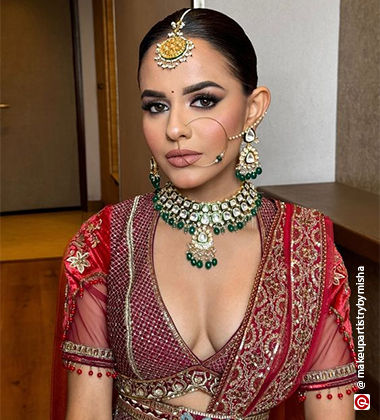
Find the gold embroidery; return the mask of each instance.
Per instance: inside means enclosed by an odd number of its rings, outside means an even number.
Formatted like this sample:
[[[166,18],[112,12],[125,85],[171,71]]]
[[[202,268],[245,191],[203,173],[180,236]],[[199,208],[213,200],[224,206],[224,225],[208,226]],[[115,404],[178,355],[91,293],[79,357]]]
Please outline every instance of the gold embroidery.
[[[326,251],[326,235],[323,214],[314,209],[310,209],[295,205],[294,206],[291,228],[291,286],[292,316],[289,348],[284,363],[279,372],[256,405],[254,411],[259,412],[271,408],[284,400],[290,391],[307,355],[309,348],[320,314],[325,281]],[[305,247],[309,251],[305,253]]]
[[[113,355],[112,350],[105,348],[98,348],[74,343],[70,341],[65,341],[62,348],[63,352],[76,355],[88,357],[93,357],[99,359],[113,361]]]
[[[330,381],[334,379],[344,378],[353,374],[356,373],[356,368],[354,362],[348,364],[325,370],[319,371],[311,371],[304,375],[302,382],[302,384],[310,384],[318,382]]]
[[[215,395],[220,380],[218,375],[209,370],[200,370],[195,367],[185,370],[169,377],[151,380],[138,380],[121,375],[118,376],[117,385],[119,392],[126,397],[140,399],[153,399],[158,400],[175,398],[198,390],[203,391],[210,395]]]
[[[220,382],[224,384],[224,389],[220,390],[217,397],[212,399],[207,410],[215,410],[219,412],[231,412],[236,416],[243,415],[248,403],[253,400],[266,377],[283,341],[283,336],[287,310],[287,297],[286,278],[287,266],[283,257],[284,214],[285,208],[277,201],[278,209],[275,218],[269,231],[253,292],[250,299],[245,327],[244,336],[237,351],[232,352],[230,361]]]
[[[81,274],[83,273],[86,267],[90,267],[88,260],[89,253],[87,252],[82,253],[82,252],[78,250],[75,255],[72,256],[67,258],[67,261],[70,262],[70,266],[77,269]]]
[[[342,258],[340,254],[335,247],[334,252],[334,271],[333,269],[334,274],[333,277],[332,282],[335,286],[339,286],[341,284],[342,280],[343,279],[347,278],[348,275]]]
[[[263,413],[250,415],[243,417],[238,417],[222,414],[198,411],[182,406],[175,406],[160,402],[152,401],[145,403],[141,401],[130,399],[119,394],[117,402],[116,414],[122,412],[128,414],[132,419],[147,420],[151,420],[155,418],[169,418],[173,420],[189,420],[194,419],[192,415],[203,416],[203,420],[212,420],[216,419],[231,420],[269,420],[269,411]]]
[[[88,221],[83,225],[81,229],[74,238],[70,244],[72,248],[71,248],[69,252],[69,256],[65,259],[70,263],[70,266],[78,270],[81,275],[87,267],[90,267],[90,264],[88,260],[89,254],[88,250],[88,246],[86,243],[86,239],[93,249],[101,242],[95,231],[100,231],[103,220],[100,218],[96,220],[99,216],[95,215]]]
[[[134,276],[134,254],[133,231],[133,221],[137,208],[139,202],[140,196],[136,196],[134,200],[130,215],[126,227],[126,235],[128,254],[128,262],[129,276],[127,289],[126,296],[125,308],[126,334],[126,348],[129,365],[131,366],[132,370],[137,377],[141,379],[141,375],[138,370],[137,366],[134,359],[132,343],[132,322],[130,310],[130,298]]]

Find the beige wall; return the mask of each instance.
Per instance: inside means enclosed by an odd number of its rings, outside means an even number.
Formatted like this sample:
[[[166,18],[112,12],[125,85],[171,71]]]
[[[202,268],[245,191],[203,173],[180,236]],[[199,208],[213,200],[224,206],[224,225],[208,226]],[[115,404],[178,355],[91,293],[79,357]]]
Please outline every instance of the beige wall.
[[[375,193],[380,193],[380,75],[380,9],[378,0],[369,0],[363,1],[358,0],[354,1],[341,1],[338,86],[337,144],[336,149],[336,180],[343,183]]]

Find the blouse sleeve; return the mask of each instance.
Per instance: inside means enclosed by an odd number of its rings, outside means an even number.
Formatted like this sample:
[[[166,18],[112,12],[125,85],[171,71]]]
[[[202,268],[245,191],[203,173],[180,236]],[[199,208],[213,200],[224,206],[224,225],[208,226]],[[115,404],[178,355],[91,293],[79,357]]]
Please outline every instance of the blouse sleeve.
[[[107,277],[110,259],[110,223],[111,207],[107,207],[83,224],[79,231],[68,244],[63,261],[64,273],[66,283],[62,351],[63,363],[68,369],[81,374],[84,365],[89,367],[88,371],[89,375],[93,375],[92,367],[105,368],[107,376],[113,376],[114,359],[108,341],[106,321]],[[97,376],[101,377],[103,373],[98,369]]]
[[[332,251],[332,267],[327,285],[328,289],[328,303],[327,307],[328,313],[310,365],[308,371],[303,377],[300,388],[300,394],[304,396],[305,391],[315,391],[339,387],[337,394],[338,398],[342,400],[344,393],[349,394],[356,391],[357,372],[356,368],[357,364],[352,334],[352,328],[350,320],[350,289],[348,281],[348,274],[342,258],[333,241],[332,226],[331,220],[327,217],[326,224],[329,232],[328,245]],[[328,391],[327,398],[333,398],[332,394]],[[321,398],[323,394],[319,393],[316,398]]]

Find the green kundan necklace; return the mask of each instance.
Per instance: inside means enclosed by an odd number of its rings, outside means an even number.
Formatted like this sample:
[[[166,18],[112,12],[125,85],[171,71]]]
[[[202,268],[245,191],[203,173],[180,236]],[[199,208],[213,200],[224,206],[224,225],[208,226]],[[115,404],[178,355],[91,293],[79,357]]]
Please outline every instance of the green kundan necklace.
[[[218,263],[215,253],[213,234],[218,235],[228,231],[232,232],[240,230],[255,216],[260,205],[262,196],[249,181],[244,181],[235,195],[222,201],[208,202],[197,202],[189,199],[180,194],[176,188],[169,182],[162,188],[157,189],[153,197],[154,208],[158,211],[162,219],[171,226],[191,235],[191,240],[188,244],[186,257],[193,267],[210,269]]]

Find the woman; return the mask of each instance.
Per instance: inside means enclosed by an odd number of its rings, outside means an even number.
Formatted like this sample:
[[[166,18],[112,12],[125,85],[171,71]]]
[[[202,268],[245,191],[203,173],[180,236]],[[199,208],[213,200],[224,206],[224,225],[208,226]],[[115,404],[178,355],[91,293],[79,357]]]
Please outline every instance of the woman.
[[[70,243],[64,260],[67,283],[65,330],[63,341],[63,359],[69,371],[67,419],[169,419],[221,419],[303,418],[310,419],[354,419],[353,394],[356,390],[356,369],[349,317],[349,289],[346,269],[334,245],[331,220],[316,210],[262,197],[250,182],[262,172],[254,144],[257,140],[255,130],[267,111],[270,101],[269,89],[257,86],[256,56],[252,45],[238,24],[223,14],[205,9],[179,10],[155,25],[141,42],[138,80],[141,91],[144,135],[153,156],[150,177],[156,191],[106,208],[86,222]],[[161,187],[157,166],[171,181]],[[291,397],[297,393],[300,404],[295,406]]]

